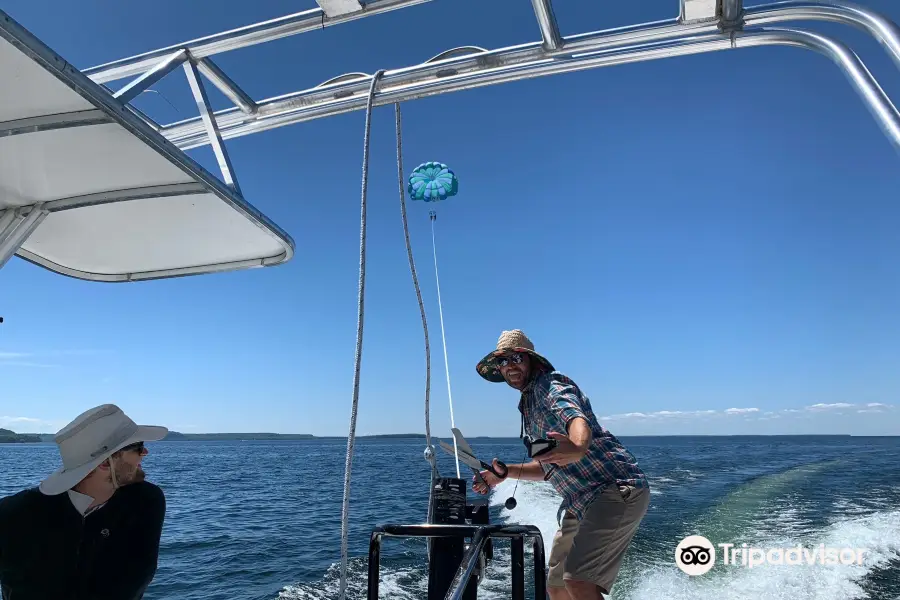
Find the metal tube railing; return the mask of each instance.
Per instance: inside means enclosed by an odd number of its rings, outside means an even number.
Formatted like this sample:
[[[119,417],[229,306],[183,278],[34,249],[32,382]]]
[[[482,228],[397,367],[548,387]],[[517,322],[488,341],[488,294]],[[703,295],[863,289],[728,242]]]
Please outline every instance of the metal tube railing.
[[[377,600],[379,595],[380,563],[380,550],[382,537],[386,534],[375,529],[371,535],[370,539],[368,559],[367,600]]]
[[[209,58],[203,58],[197,61],[197,67],[202,74],[229,99],[244,112],[248,114],[254,114],[257,108],[256,104],[248,94],[233,81]]]
[[[468,549],[462,559],[460,567],[455,576],[445,597],[445,600],[461,600],[464,593],[475,570],[482,552],[490,535],[485,533],[485,528],[481,527],[476,532]]]
[[[743,0],[722,0],[722,20],[726,23],[735,23],[739,21],[743,8]]]
[[[44,203],[41,202],[31,206],[30,211],[24,219],[12,219],[9,225],[4,228],[6,230],[0,242],[0,269],[4,266],[46,217],[49,213],[44,208]]]
[[[426,524],[409,525],[387,524],[376,527],[373,531],[383,537],[473,537],[478,529],[488,529],[491,537],[508,538],[523,536],[528,537],[542,535],[537,527],[530,525],[474,525]]]
[[[546,570],[544,546],[541,532],[537,527],[529,525],[447,525],[433,524],[403,525],[390,524],[377,527],[371,532],[368,559],[367,600],[378,600],[379,584],[381,542],[384,537],[468,537],[473,539],[447,594],[447,600],[460,600],[477,565],[480,555],[489,539],[494,538],[511,538],[513,556],[512,571],[513,600],[524,600],[524,538],[532,538],[534,551],[534,587],[536,600],[546,600]]]
[[[25,217],[21,210],[15,207],[10,207],[0,212],[0,244],[2,244],[7,238],[11,236],[20,223]]]
[[[544,50],[555,50],[561,47],[563,42],[559,31],[557,21],[552,9],[551,0],[532,0],[534,10],[542,35]]]
[[[881,44],[891,57],[899,70],[900,68],[900,28],[891,20],[871,9],[853,3],[830,0],[820,0],[815,3],[796,1],[779,2],[745,9],[744,18],[745,26],[757,26],[801,20],[815,20],[833,22],[854,26],[870,34]]]
[[[379,105],[533,77],[647,60],[727,49],[743,45],[778,44],[804,47],[826,54],[847,72],[861,73],[865,83],[864,100],[894,143],[900,144],[891,134],[893,114],[890,101],[885,104],[876,91],[881,89],[856,56],[843,45],[817,34],[790,30],[751,30],[734,32],[735,36],[719,33],[717,23],[681,25],[671,20],[566,37],[561,49],[545,52],[539,42],[485,52],[479,52],[385,72],[373,103]],[[248,115],[235,107],[215,114],[223,138],[228,139],[300,122],[364,109],[370,78],[361,77],[258,102],[256,115]],[[743,17],[746,24],[772,23],[798,19],[815,19],[841,22],[863,28],[879,40],[900,68],[900,29],[891,21],[869,9],[827,0],[820,3],[802,2],[781,2],[744,10]],[[200,119],[193,118],[162,127],[161,132],[181,149],[189,149],[208,143],[206,129]],[[743,35],[756,37],[752,42],[741,44],[732,42]]]
[[[214,153],[221,172],[224,183],[239,195],[241,194],[240,186],[237,181],[234,169],[220,134],[218,127],[196,64],[192,60],[188,60],[183,65],[194,97],[207,131],[207,136],[211,140]]]
[[[715,34],[634,45],[624,48],[579,52],[566,59],[543,59],[524,64],[495,67],[480,67],[464,73],[406,83],[385,73],[385,82],[375,96],[374,105],[381,105],[528,78],[608,66],[737,48],[767,45],[786,45],[810,49],[827,56],[841,68],[891,142],[900,152],[900,114],[858,57],[846,46],[825,36],[797,30],[738,30],[730,35]],[[245,123],[242,113],[220,119],[222,138],[232,138],[290,124],[343,113],[364,108],[366,98],[359,95],[315,102],[303,102],[297,97],[260,104],[258,118]],[[205,144],[205,132],[183,125],[163,130],[163,134],[181,148],[192,148]],[[178,135],[186,130],[189,135]]]
[[[168,56],[115,93],[113,96],[124,104],[128,104],[141,93],[159,81],[179,66],[188,59],[188,53],[183,50],[179,50]]]
[[[406,7],[424,3],[431,0],[369,0],[362,11],[329,18],[321,8],[312,9],[196,39],[96,66],[82,71],[97,83],[104,83],[139,74],[151,68],[167,55],[182,49],[188,50],[194,59],[198,59],[314,30]]]
[[[436,78],[446,79],[449,74],[459,74],[516,65],[525,65],[538,61],[546,62],[548,58],[565,58],[573,53],[625,46],[683,36],[719,32],[715,24],[680,25],[674,20],[576,35],[565,39],[564,49],[545,53],[540,41],[483,52],[477,52],[388,71],[382,77],[378,87],[382,90],[391,87],[427,82]],[[361,77],[356,79],[327,85],[319,85],[312,88],[259,101],[257,115],[250,118],[234,108],[217,111],[216,118],[224,131],[290,113],[306,116],[303,111],[316,109],[340,99],[347,100],[352,104],[345,109],[314,116],[318,118],[365,108],[365,98],[354,97],[369,92],[370,77]],[[161,131],[172,141],[185,149],[206,143],[190,141],[192,137],[203,137],[204,128],[198,117],[193,117],[164,126]],[[244,135],[268,129],[262,126],[239,134]],[[301,118],[282,123],[284,125],[308,120]],[[376,106],[380,95],[379,91],[376,96]]]

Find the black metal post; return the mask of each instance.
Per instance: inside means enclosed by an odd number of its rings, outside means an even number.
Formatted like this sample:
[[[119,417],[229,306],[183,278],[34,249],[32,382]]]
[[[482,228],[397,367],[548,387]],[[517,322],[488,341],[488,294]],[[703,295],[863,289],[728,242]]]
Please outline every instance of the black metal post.
[[[464,547],[463,536],[457,537],[442,537],[432,541],[429,559],[427,600],[444,600],[450,588],[463,559]],[[432,518],[434,526],[447,525],[466,526],[466,483],[464,479],[450,478],[438,478],[432,482]]]
[[[476,498],[468,501],[466,519],[473,525],[490,525],[489,508],[489,502],[487,498]],[[493,540],[489,536],[486,542],[484,553],[487,562],[493,560]]]
[[[375,531],[371,534],[370,541],[368,563],[368,577],[367,600],[378,600],[379,590],[380,568],[380,548],[382,536],[381,532]]]
[[[541,536],[535,536],[533,540],[534,574],[535,600],[546,600],[547,595],[546,588],[546,583],[547,579],[546,575],[545,554],[543,540]]]
[[[511,554],[512,564],[511,568],[512,596],[513,600],[525,600],[524,583],[524,537],[516,537],[511,539]]]

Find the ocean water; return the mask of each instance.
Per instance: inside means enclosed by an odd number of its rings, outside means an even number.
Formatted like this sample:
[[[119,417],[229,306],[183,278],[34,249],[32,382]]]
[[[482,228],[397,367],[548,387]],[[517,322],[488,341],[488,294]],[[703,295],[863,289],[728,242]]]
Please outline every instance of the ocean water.
[[[651,479],[652,492],[650,509],[628,553],[612,595],[615,600],[728,600],[745,598],[783,600],[854,599],[900,600],[900,438],[798,437],[622,437]],[[311,600],[337,598],[340,570],[340,524],[346,440],[325,440],[266,442],[160,442],[152,444],[144,465],[150,479],[163,487],[168,503],[158,574],[145,596],[146,600]],[[424,522],[427,510],[428,464],[423,457],[424,439],[357,440],[352,479],[349,580],[350,598],[365,598],[369,532],[375,524]],[[674,565],[675,547],[684,536],[697,534],[719,543],[747,544],[762,549],[817,546],[865,548],[863,565],[765,565],[753,567],[716,565],[708,574],[690,578]],[[387,538],[382,547],[380,598],[424,599],[427,582],[423,541]],[[516,482],[504,482],[491,496],[491,521],[534,524],[542,531],[548,554],[555,528],[559,499],[548,483],[520,482],[514,492],[519,506],[509,512],[503,505]],[[34,485],[60,463],[54,444],[0,445],[0,496]],[[485,599],[509,598],[509,541],[499,540],[478,596]],[[518,439],[474,439],[471,444],[482,457],[520,463],[525,451]],[[439,451],[441,475],[456,476],[453,459]],[[533,597],[530,544],[526,544],[526,592]]]

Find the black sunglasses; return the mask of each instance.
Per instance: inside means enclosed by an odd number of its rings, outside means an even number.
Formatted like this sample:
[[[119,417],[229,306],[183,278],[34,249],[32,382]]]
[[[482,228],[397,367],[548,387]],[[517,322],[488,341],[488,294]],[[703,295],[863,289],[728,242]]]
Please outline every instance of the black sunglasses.
[[[494,364],[498,367],[504,367],[508,366],[511,362],[514,364],[523,364],[524,359],[521,353],[517,352],[514,352],[509,354],[499,356],[494,359]]]
[[[145,446],[143,441],[138,442],[125,446],[119,450],[121,452],[136,451],[140,454],[142,454],[144,450]]]

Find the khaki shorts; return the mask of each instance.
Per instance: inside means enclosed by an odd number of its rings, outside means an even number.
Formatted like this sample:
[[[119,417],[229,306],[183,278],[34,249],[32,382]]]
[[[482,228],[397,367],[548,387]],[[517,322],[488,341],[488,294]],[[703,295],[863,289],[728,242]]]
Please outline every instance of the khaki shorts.
[[[564,587],[566,579],[592,582],[601,588],[601,593],[609,595],[618,573],[622,559],[649,506],[650,488],[620,487],[614,484],[609,486],[591,502],[580,523],[571,512],[567,511],[554,538],[549,558],[548,587]]]

